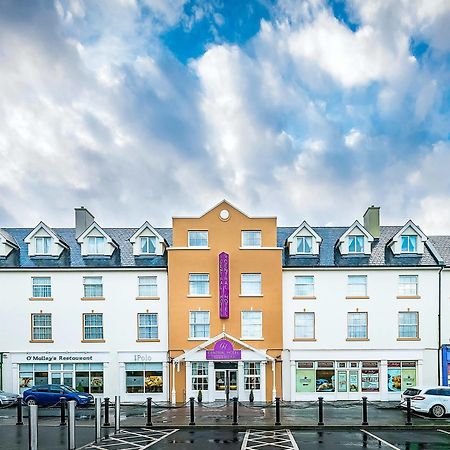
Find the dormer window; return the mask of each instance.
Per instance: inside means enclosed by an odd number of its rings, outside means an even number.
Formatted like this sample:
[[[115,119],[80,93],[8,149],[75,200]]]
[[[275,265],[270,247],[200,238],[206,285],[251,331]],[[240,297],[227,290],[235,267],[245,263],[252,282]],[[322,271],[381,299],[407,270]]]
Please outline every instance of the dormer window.
[[[348,239],[348,252],[351,253],[364,253],[364,236],[362,235],[359,235],[355,236],[349,236]]]
[[[36,237],[35,240],[35,253],[39,255],[45,255],[50,254],[51,250],[51,237]]]
[[[404,253],[417,253],[417,236],[415,235],[402,235],[401,238],[401,252]]]
[[[312,244],[313,246],[312,240],[312,236],[298,236],[297,239],[297,253],[302,254],[311,254],[312,252]]]
[[[242,231],[242,247],[261,247],[261,231]]]
[[[189,231],[188,234],[188,246],[191,247],[208,247],[208,231]]]
[[[99,254],[103,255],[105,252],[105,239],[102,235],[101,237],[95,236],[89,236],[88,239],[88,248],[89,254]]]
[[[156,237],[154,236],[141,236],[140,238],[141,250],[141,254],[154,254],[156,251]]]

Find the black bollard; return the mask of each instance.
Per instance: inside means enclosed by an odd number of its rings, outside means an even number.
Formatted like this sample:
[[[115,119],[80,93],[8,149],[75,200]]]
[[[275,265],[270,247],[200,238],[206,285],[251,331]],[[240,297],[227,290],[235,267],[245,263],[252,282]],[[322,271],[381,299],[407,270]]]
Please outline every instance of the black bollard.
[[[110,400],[107,396],[105,399],[105,418],[104,425],[105,427],[109,427],[110,426],[109,417],[109,402]]]
[[[152,399],[153,398],[149,397],[147,399],[147,419],[146,426],[153,426],[152,421],[152,407],[151,402],[152,404]]]
[[[406,408],[406,420],[405,425],[412,425],[411,405],[411,399],[412,398],[408,397],[406,399],[407,410]]]
[[[280,398],[278,397],[276,397],[275,401],[276,411],[275,422],[275,426],[279,426],[281,425],[280,414]]]
[[[190,397],[190,420],[189,425],[191,426],[195,425],[194,408],[194,397]]]
[[[60,426],[65,426],[66,424],[65,410],[66,406],[66,400],[63,396],[60,400]]]
[[[362,397],[362,425],[368,425],[368,412],[367,397],[363,396],[365,397]]]
[[[16,425],[23,425],[23,421],[22,402],[22,397],[18,397],[17,400],[17,420]]]
[[[324,425],[323,408],[323,397],[319,397],[318,400],[318,425],[320,426]]]
[[[238,425],[238,399],[239,398],[235,397],[233,399],[233,420],[232,425]]]

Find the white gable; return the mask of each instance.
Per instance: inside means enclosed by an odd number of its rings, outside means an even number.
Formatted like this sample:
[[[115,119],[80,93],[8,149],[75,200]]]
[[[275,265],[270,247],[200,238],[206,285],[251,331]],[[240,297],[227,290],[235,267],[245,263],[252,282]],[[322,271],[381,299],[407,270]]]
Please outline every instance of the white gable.
[[[145,237],[155,237],[155,255],[163,255],[167,244],[164,238],[146,221],[136,232],[133,236],[129,239],[133,246],[133,255],[138,256],[142,254],[141,249],[141,243],[140,238]]]
[[[401,236],[417,236],[417,250],[414,254],[423,254],[424,250],[424,243],[427,241],[428,237],[423,233],[421,229],[410,220],[409,220],[395,236],[391,240],[388,245],[396,255],[403,254],[401,246],[402,244]]]
[[[10,254],[12,250],[17,249],[18,249],[18,247],[16,243],[12,237],[7,233],[1,229],[0,230],[0,257],[6,257]]]
[[[346,231],[340,238],[338,242],[338,246],[339,250],[342,255],[352,255],[356,254],[371,255],[371,244],[374,239],[372,235],[366,230],[362,224],[361,225],[357,219]],[[360,253],[349,252],[349,244],[351,236],[363,236],[363,243],[364,251]]]
[[[289,247],[289,255],[305,254],[297,252],[297,238],[303,236],[308,236],[312,237],[312,252],[309,254],[315,255],[319,255],[319,249],[322,239],[309,225],[306,221],[303,221],[301,225],[287,238],[287,243]]]
[[[99,256],[111,256],[114,251],[117,247],[117,245],[109,235],[95,222],[94,222],[77,238],[77,242],[81,244],[81,255],[84,256],[94,255]],[[99,253],[90,251],[89,244],[89,238],[93,238],[95,237],[103,237],[105,240],[105,244],[102,252]]]
[[[68,247],[66,243],[49,227],[45,223],[41,222],[25,237],[24,242],[28,244],[28,252],[29,256],[53,256],[57,257],[60,256],[63,250]],[[36,238],[51,238],[49,252],[45,253],[39,252],[36,243]]]

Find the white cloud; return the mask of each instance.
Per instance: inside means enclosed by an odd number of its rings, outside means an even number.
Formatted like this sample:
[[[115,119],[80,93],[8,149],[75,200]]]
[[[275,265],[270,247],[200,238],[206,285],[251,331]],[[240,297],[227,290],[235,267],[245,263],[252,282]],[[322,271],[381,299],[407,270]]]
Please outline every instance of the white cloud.
[[[346,146],[351,149],[356,149],[360,145],[364,138],[364,135],[358,130],[354,128],[352,128],[347,135],[344,136],[344,141]]]

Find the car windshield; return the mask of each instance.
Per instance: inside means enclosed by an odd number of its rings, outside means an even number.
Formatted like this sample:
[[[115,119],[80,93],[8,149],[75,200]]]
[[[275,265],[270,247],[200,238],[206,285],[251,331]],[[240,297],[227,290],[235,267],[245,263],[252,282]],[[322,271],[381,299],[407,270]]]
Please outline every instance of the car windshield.
[[[68,386],[64,386],[63,388],[65,391],[72,392],[78,392],[77,390],[72,388]]]

